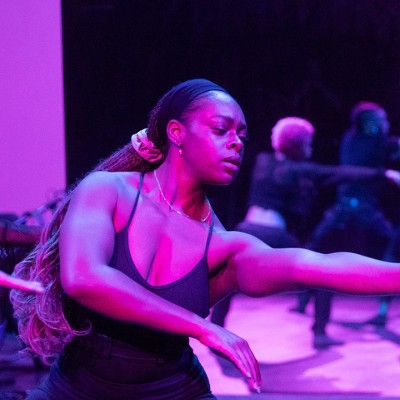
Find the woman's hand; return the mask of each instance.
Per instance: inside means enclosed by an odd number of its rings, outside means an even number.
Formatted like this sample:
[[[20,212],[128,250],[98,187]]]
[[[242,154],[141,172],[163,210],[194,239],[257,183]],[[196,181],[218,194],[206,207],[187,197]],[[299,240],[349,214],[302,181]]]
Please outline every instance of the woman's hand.
[[[400,186],[400,172],[396,170],[389,169],[385,171],[385,177],[390,181],[395,184],[395,185]]]
[[[250,386],[259,393],[260,392],[261,376],[258,363],[247,342],[243,339],[222,327],[207,321],[206,328],[202,334],[197,337],[200,342],[214,351],[219,355],[233,362],[240,371],[249,381]]]
[[[28,291],[40,294],[44,292],[44,289],[40,283],[35,281],[28,281],[11,276],[0,270],[0,286]]]

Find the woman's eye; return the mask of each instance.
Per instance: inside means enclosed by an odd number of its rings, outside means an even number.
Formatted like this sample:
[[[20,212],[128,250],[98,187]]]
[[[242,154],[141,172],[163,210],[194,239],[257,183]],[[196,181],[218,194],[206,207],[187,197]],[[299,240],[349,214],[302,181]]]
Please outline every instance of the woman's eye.
[[[239,136],[239,139],[244,143],[248,142],[249,140],[248,136]]]
[[[212,130],[219,134],[225,134],[226,130],[222,128],[213,127]]]

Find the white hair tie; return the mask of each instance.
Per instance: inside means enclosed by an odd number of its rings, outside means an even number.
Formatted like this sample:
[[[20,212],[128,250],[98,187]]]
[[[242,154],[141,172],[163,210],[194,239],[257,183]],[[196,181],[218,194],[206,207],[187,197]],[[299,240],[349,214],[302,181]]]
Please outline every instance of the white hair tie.
[[[138,132],[132,135],[131,140],[132,145],[136,152],[144,159],[150,163],[157,163],[162,159],[163,155],[159,149],[155,146],[153,142],[148,139],[147,134],[147,129],[143,129]]]

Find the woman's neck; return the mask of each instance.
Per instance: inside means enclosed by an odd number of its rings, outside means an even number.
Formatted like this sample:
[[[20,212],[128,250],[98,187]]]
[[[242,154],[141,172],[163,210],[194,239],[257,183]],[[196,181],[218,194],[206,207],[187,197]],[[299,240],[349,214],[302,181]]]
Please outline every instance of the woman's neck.
[[[179,174],[173,169],[163,165],[153,172],[154,183],[160,195],[160,200],[168,206],[172,210],[182,215],[205,223],[208,220],[211,213],[211,207],[206,197],[205,188],[199,185],[195,185],[190,177],[183,174]]]

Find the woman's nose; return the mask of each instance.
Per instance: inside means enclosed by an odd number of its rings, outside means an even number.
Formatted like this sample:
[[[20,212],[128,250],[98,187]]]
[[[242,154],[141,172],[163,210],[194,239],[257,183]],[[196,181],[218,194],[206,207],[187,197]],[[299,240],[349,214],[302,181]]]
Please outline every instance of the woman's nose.
[[[231,141],[230,140],[229,146],[234,149],[238,152],[239,152],[243,149],[244,145],[243,141],[239,138],[239,136],[235,134]]]

